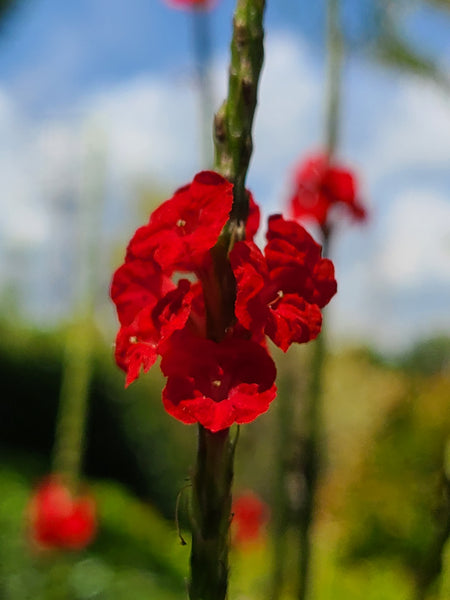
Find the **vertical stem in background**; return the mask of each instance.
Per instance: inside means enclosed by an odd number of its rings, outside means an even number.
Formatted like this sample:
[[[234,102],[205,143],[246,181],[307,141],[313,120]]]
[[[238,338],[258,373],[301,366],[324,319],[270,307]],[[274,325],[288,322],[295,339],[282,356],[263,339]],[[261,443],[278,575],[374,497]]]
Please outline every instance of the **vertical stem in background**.
[[[287,484],[287,473],[290,456],[292,436],[292,425],[294,418],[292,401],[290,396],[295,384],[290,370],[283,372],[279,378],[277,400],[277,418],[275,448],[275,482],[273,504],[272,526],[273,542],[272,578],[269,596],[270,600],[276,600],[280,597],[283,587],[287,545],[286,534],[289,521],[289,502]]]
[[[310,382],[306,398],[305,417],[305,436],[301,443],[303,451],[299,468],[303,473],[305,484],[305,491],[299,515],[299,575],[298,600],[304,600],[308,596],[311,560],[311,527],[313,523],[316,492],[322,464],[321,448],[322,422],[322,396],[324,361],[326,355],[325,338],[325,320],[321,332],[312,347]],[[343,40],[340,25],[339,0],[328,0],[326,22],[327,57],[325,123],[325,144],[328,161],[332,161],[338,145],[340,110],[340,87],[343,47]],[[332,230],[325,225],[322,230],[322,255],[328,257]]]
[[[323,323],[321,333],[312,346],[312,358],[309,388],[306,399],[305,421],[306,429],[305,438],[301,444],[303,451],[300,468],[303,473],[305,484],[305,491],[302,505],[299,514],[299,541],[300,543],[298,600],[304,600],[309,592],[311,557],[311,528],[313,521],[317,486],[322,464],[321,450],[322,420],[322,394],[325,352],[325,323]],[[332,161],[337,148],[339,130],[340,88],[343,42],[340,25],[339,0],[328,0],[326,21],[327,61],[325,117],[325,144],[328,160]],[[328,257],[331,231],[326,227],[323,227],[323,256]]]
[[[304,486],[304,493],[298,515],[299,547],[299,567],[298,600],[305,600],[309,592],[312,541],[311,528],[314,518],[315,503],[317,486],[322,464],[321,448],[322,424],[322,395],[324,371],[324,361],[326,353],[325,338],[325,318],[324,318],[320,335],[313,343],[311,348],[312,352],[309,384],[305,400],[305,409],[304,413],[305,425],[304,438],[300,441],[301,451],[299,469],[303,476]],[[323,243],[323,255],[328,256],[329,236],[324,232]]]
[[[194,56],[196,64],[196,77],[199,93],[199,112],[200,134],[200,153],[201,163],[204,169],[212,163],[211,159],[213,147],[212,142],[212,125],[211,120],[213,116],[213,98],[210,74],[210,67],[212,53],[211,48],[210,16],[208,10],[200,6],[193,10],[192,15]]]
[[[227,257],[232,241],[241,237],[248,212],[248,199],[245,189],[245,181],[252,150],[252,125],[257,99],[257,90],[263,59],[263,20],[265,0],[238,0],[234,16],[228,96],[215,118],[214,128],[217,170],[234,183],[234,201],[229,224],[213,251],[216,292],[211,296],[222,305],[222,314],[218,314],[217,307],[209,307],[207,296],[205,300],[208,318],[208,336],[218,342],[224,337],[226,327],[230,325],[234,299],[230,294],[235,284]],[[192,483],[192,532],[191,573],[189,585],[189,600],[223,600],[227,597],[229,534],[234,451],[236,440],[230,441],[229,430],[213,433],[199,426],[197,462]]]
[[[72,489],[76,489],[80,472],[89,389],[89,384],[91,372],[91,325],[86,318],[78,319],[77,325],[70,328],[64,356],[62,382],[61,386],[53,458],[53,471],[62,476],[65,483]]]
[[[340,7],[339,0],[328,0],[327,5],[327,32],[326,36],[327,42],[327,62],[326,85],[325,128],[325,141],[326,151],[330,161],[335,153],[338,144],[340,109],[340,86],[343,52],[343,39],[341,31],[339,13]]]
[[[436,521],[436,532],[423,561],[423,562],[415,572],[415,587],[413,595],[414,600],[426,600],[430,588],[437,578],[443,571],[443,564],[445,548],[450,537],[450,437],[444,446],[442,463],[441,480],[439,487],[439,498],[438,509],[435,514]]]
[[[53,456],[53,470],[62,476],[66,484],[73,489],[77,487],[81,467],[92,365],[93,337],[93,319],[97,274],[99,222],[101,217],[101,178],[99,174],[102,170],[97,153],[90,149],[88,153],[88,163],[85,168],[85,184],[81,195],[77,236],[79,245],[76,252],[78,270],[76,285],[77,298],[73,323],[69,330],[63,364],[63,370]]]

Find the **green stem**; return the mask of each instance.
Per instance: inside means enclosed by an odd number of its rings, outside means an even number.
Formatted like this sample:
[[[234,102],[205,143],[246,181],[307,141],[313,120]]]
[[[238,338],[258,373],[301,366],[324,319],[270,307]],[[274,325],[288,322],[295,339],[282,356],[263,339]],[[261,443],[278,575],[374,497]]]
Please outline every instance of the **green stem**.
[[[292,404],[290,400],[290,394],[295,384],[290,370],[280,374],[278,387],[277,402],[277,422],[275,446],[275,486],[273,502],[273,513],[272,522],[273,544],[272,580],[269,595],[270,600],[277,600],[281,597],[285,573],[287,543],[286,536],[289,520],[289,500],[287,486],[287,479],[292,437],[292,425],[294,417]]]
[[[339,0],[328,0],[327,7],[327,59],[325,125],[325,143],[327,155],[331,159],[335,153],[338,144],[339,128],[340,96],[340,84],[342,67],[343,51],[343,39],[340,26],[339,10],[340,10]]]
[[[245,222],[248,215],[248,199],[245,189],[245,181],[253,147],[252,136],[252,125],[257,102],[258,83],[264,57],[263,37],[264,39],[263,20],[266,0],[238,0],[234,17],[233,36],[231,44],[231,58],[228,95],[227,99],[217,113],[215,118],[214,135],[216,156],[215,157],[215,166],[225,177],[234,183],[234,202],[230,222],[231,228],[240,222]]]
[[[424,600],[428,597],[428,593],[431,586],[443,570],[443,556],[445,547],[450,537],[450,438],[446,444],[443,453],[443,464],[441,474],[441,484],[439,487],[439,519],[436,524],[436,531],[424,559],[422,563],[415,573],[415,581],[414,600]]]
[[[98,134],[91,128],[88,132],[88,153],[84,172],[83,191],[80,198],[78,232],[78,247],[74,250],[77,258],[76,307],[73,322],[69,330],[66,343],[53,455],[53,470],[64,478],[65,483],[76,491],[80,474],[92,367],[94,305],[98,274],[98,259],[99,255],[98,240],[102,208],[103,158],[103,149]]]
[[[213,101],[210,77],[209,72],[211,56],[210,16],[207,10],[203,8],[199,8],[192,11],[193,29],[193,38],[194,54],[196,65],[196,76],[199,92],[199,108],[201,164],[205,168],[211,164],[212,136],[211,118],[213,114]]]
[[[299,543],[300,547],[299,562],[299,578],[298,599],[303,600],[307,597],[310,575],[311,551],[311,528],[313,521],[315,500],[318,480],[322,463],[321,448],[322,415],[321,404],[324,358],[325,354],[324,328],[322,324],[322,332],[314,342],[312,349],[311,375],[305,410],[305,435],[301,443],[300,470],[303,476],[304,490],[301,506],[299,510]]]
[[[313,522],[316,491],[322,463],[321,450],[322,420],[322,392],[325,351],[324,324],[322,324],[322,331],[314,343],[312,353],[311,378],[307,395],[305,412],[306,430],[301,443],[302,449],[299,470],[304,476],[305,490],[302,504],[299,514],[298,526],[300,550],[299,559],[299,569],[298,600],[303,600],[308,596],[311,556],[311,527]],[[340,86],[343,51],[343,40],[340,24],[340,7],[339,0],[327,0],[327,20],[326,29],[327,51],[326,101],[325,112],[325,144],[328,160],[332,160],[336,152],[339,134],[340,102]],[[322,229],[323,237],[323,256],[328,256],[331,231],[326,224]]]
[[[91,373],[91,323],[85,320],[79,322],[76,326],[71,328],[66,344],[65,358],[63,364],[63,374],[55,439],[53,470],[62,476],[67,485],[75,488],[78,482],[80,471],[82,453]]]
[[[189,600],[224,600],[227,594],[228,576],[229,531],[231,507],[231,489],[233,474],[234,445],[230,441],[229,430],[213,433],[199,425],[197,464],[192,483],[192,531],[191,576],[189,587]]]
[[[312,356],[309,385],[305,399],[305,430],[300,443],[301,450],[300,455],[300,463],[298,469],[302,476],[304,483],[304,493],[298,515],[299,553],[299,579],[297,596],[298,600],[303,600],[307,597],[309,588],[312,543],[311,536],[311,527],[313,523],[316,494],[322,463],[321,447],[322,427],[322,396],[324,365],[326,353],[325,334],[325,321],[323,321],[321,332],[312,345]],[[323,256],[327,256],[330,242],[329,235],[324,233],[322,250]]]
[[[245,222],[248,215],[248,198],[245,188],[245,181],[252,151],[252,127],[257,98],[258,83],[263,60],[263,30],[264,0],[238,0],[234,18],[228,98],[215,116],[214,137],[216,154],[215,168],[234,184],[234,200],[229,222],[213,251],[214,273],[204,285],[208,337],[218,342],[224,337],[226,329],[232,324],[235,293],[235,283],[227,255],[236,239],[243,239]],[[229,430],[213,433],[199,425],[197,463],[192,483],[192,532],[191,573],[189,585],[189,600],[223,600],[227,597],[228,579],[229,528],[231,517],[231,492],[235,443],[230,441]]]

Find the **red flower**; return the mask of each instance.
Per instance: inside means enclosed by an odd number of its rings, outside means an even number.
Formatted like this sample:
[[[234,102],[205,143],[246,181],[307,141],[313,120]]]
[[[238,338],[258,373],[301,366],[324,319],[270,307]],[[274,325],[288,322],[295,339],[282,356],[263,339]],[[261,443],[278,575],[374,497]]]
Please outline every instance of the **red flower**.
[[[290,202],[290,212],[294,218],[299,220],[310,219],[314,220],[322,227],[328,227],[330,223],[330,213],[336,206],[343,206],[355,220],[363,220],[366,216],[365,210],[357,198],[355,177],[351,172],[335,164],[330,164],[326,156],[320,155],[307,159],[299,165],[295,174],[294,190]]]
[[[168,276],[163,275],[161,267],[151,258],[145,261],[138,259],[130,260],[117,269],[113,277],[111,288],[111,297],[116,306],[119,320],[122,325],[130,325],[140,310],[146,307],[154,307],[163,295],[175,287]]]
[[[263,529],[269,518],[269,511],[267,506],[257,495],[250,491],[240,495],[233,501],[232,510],[233,517],[232,524],[233,540],[236,545],[243,546],[260,541],[263,535]]]
[[[179,189],[172,198],[163,203],[151,216],[149,224],[137,230],[128,247],[126,262],[136,259],[147,260],[154,259],[161,267],[166,274],[171,274],[174,270],[183,271],[196,271],[202,264],[205,253],[214,246],[229,216],[233,199],[232,184],[215,172],[205,171],[196,175],[192,183]]]
[[[275,365],[265,349],[254,341],[233,338],[217,343],[209,340],[178,334],[172,337],[161,361],[161,369],[168,378],[167,384],[163,392],[163,403],[168,413],[185,423],[199,423],[213,432],[228,428],[234,423],[248,423],[267,410],[276,393],[275,381],[276,371]]]
[[[269,219],[265,256],[253,242],[237,242],[230,255],[230,259],[237,283],[237,295],[235,309],[236,316],[241,324],[252,333],[263,331],[285,352],[293,341],[301,343],[315,338],[320,331],[322,318],[320,308],[327,304],[337,289],[332,262],[327,259],[320,258],[321,248],[300,225],[292,221],[286,221],[279,214]]]
[[[164,344],[173,332],[184,327],[189,319],[189,326],[199,333],[205,330],[205,313],[202,292],[199,284],[191,285],[189,281],[181,279],[176,287],[170,277],[174,272],[191,272],[200,277],[212,266],[209,251],[215,244],[228,218],[232,203],[232,185],[217,173],[205,171],[195,176],[193,182],[178,190],[171,199],[165,202],[151,215],[149,224],[137,230],[128,247],[125,263],[114,274],[111,289],[111,296],[116,306],[121,327],[116,340],[116,362],[127,373],[126,387],[137,378],[142,367],[145,373],[153,365]]]
[[[253,196],[249,191],[249,212],[246,224],[246,230],[245,237],[247,241],[252,241],[257,232],[259,228],[260,222],[260,211],[259,207],[254,200]]]
[[[172,7],[176,8],[197,9],[195,10],[207,9],[211,8],[214,4],[214,0],[167,0],[167,4]]]
[[[58,477],[52,476],[43,481],[36,490],[30,502],[28,509],[30,527],[31,540],[43,548],[56,549],[79,550],[84,548],[93,540],[97,528],[96,507],[92,497],[85,495],[74,498],[67,487],[60,481]]]
[[[146,373],[155,362],[161,347],[174,331],[183,328],[190,314],[193,298],[193,294],[190,290],[191,285],[189,281],[183,279],[179,281],[178,287],[170,291],[155,304],[150,303],[140,310],[132,323],[120,328],[116,341],[116,349],[115,354],[117,364],[127,373],[126,382],[126,388],[139,376],[141,367]]]
[[[321,326],[321,309],[337,290],[332,262],[320,257],[321,249],[299,224],[274,216],[269,221],[268,241],[264,256],[252,240],[259,226],[259,209],[249,193],[249,216],[245,229],[246,241],[236,243],[230,254],[230,261],[215,261],[211,251],[217,242],[231,210],[233,194],[232,184],[214,172],[202,172],[195,176],[192,183],[180,189],[151,215],[148,225],[137,230],[128,247],[125,262],[115,273],[111,288],[111,296],[116,305],[121,326],[116,341],[116,362],[127,373],[126,386],[133,382],[142,370],[147,371],[161,354],[161,369],[168,378],[163,394],[163,403],[168,412],[185,423],[199,423],[213,432],[228,428],[234,423],[248,423],[267,410],[275,395],[275,366],[265,346],[265,334],[285,351],[292,342],[305,342],[317,336]],[[219,342],[205,338],[211,321],[217,327],[212,334]],[[189,279],[179,279],[179,274],[189,272]]]

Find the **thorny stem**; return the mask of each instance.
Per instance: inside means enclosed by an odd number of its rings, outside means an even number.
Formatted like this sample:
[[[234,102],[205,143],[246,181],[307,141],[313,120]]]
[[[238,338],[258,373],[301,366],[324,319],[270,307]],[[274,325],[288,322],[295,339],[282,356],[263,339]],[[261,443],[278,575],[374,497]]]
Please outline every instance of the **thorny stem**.
[[[263,20],[265,0],[238,0],[234,17],[228,97],[216,115],[214,126],[215,156],[215,168],[234,185],[234,200],[229,222],[213,251],[214,272],[205,289],[205,301],[207,312],[207,329],[208,337],[218,342],[224,337],[228,328],[232,324],[235,293],[235,282],[228,259],[228,254],[235,240],[243,239],[244,226],[248,215],[248,197],[244,187],[252,150],[252,125],[257,99],[258,82],[263,60]],[[231,441],[229,429],[213,433],[199,425],[197,462],[192,483],[192,530],[191,575],[189,585],[189,600],[223,600],[227,597],[228,581],[229,528],[231,516],[231,491],[236,440]]]
[[[231,63],[230,67],[228,97],[215,116],[214,131],[216,169],[225,177],[234,183],[234,202],[229,226],[234,227],[233,223],[245,222],[248,215],[248,199],[245,189],[245,181],[253,148],[252,133],[252,125],[257,102],[258,81],[264,58],[263,35],[263,19],[266,0],[238,0],[234,17],[233,36],[231,44]]]

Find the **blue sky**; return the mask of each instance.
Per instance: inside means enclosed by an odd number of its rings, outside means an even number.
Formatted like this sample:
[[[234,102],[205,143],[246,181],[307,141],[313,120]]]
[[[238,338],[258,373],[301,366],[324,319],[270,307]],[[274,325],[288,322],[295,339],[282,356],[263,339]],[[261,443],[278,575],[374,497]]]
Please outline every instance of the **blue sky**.
[[[5,289],[16,286],[27,314],[41,325],[65,316],[71,305],[75,283],[69,268],[73,261],[68,241],[76,239],[76,230],[68,215],[85,187],[86,167],[93,143],[101,145],[105,164],[105,208],[102,235],[105,291],[116,254],[142,218],[136,191],[142,187],[169,192],[191,178],[199,168],[197,93],[193,82],[194,64],[191,50],[192,14],[170,8],[160,0],[23,0],[4,25],[0,45],[0,173],[7,210],[0,215],[0,281]],[[330,307],[330,321],[336,339],[368,341],[384,349],[400,348],[421,337],[450,329],[448,302],[450,295],[450,102],[439,87],[413,76],[390,71],[373,62],[361,44],[371,32],[372,3],[348,0],[344,3],[346,29],[354,51],[345,64],[342,129],[339,157],[358,171],[361,193],[371,212],[370,222],[362,228],[343,226],[333,249],[341,292]],[[266,213],[280,210],[289,192],[289,178],[296,160],[307,152],[320,148],[323,131],[324,1],[276,0],[268,3],[266,19],[266,57],[255,124],[255,149],[248,182]],[[450,72],[450,19],[446,14],[418,4],[404,13],[400,26],[405,36]],[[233,1],[217,0],[217,7],[209,13],[214,53],[211,68],[216,106],[224,98]]]

